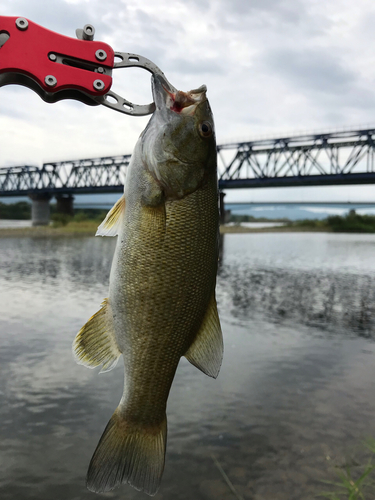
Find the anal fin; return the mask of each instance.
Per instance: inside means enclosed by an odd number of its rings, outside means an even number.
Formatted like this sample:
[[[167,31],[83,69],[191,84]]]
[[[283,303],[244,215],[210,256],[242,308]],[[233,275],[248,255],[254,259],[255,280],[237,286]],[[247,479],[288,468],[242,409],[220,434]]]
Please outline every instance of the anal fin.
[[[112,312],[108,299],[104,299],[101,309],[91,317],[87,323],[83,326],[76,336],[73,345],[73,355],[78,363],[90,368],[93,368],[102,365],[101,372],[105,372],[114,368],[121,353],[117,345],[114,332]]]
[[[223,356],[223,341],[222,334],[215,296],[215,293],[213,292],[204,318],[199,331],[195,339],[185,355],[189,362],[198,368],[204,373],[211,377],[216,378],[220,370]]]

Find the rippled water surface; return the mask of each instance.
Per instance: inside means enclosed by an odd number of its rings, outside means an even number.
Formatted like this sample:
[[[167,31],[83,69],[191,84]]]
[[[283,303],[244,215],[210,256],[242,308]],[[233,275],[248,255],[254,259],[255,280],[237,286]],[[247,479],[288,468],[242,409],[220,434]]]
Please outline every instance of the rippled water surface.
[[[168,403],[168,440],[166,466],[161,487],[155,498],[159,500],[228,500],[238,498],[260,500],[287,500],[312,499],[328,487],[321,481],[335,479],[335,466],[351,465],[355,469],[366,457],[362,451],[361,440],[375,434],[375,345],[375,236],[296,233],[228,234],[223,240],[217,294],[225,341],[225,357],[219,379],[209,379],[183,359],[179,366]],[[121,363],[112,371],[103,375],[75,364],[71,354],[71,344],[76,332],[98,308],[107,291],[109,272],[115,241],[110,238],[0,238],[0,392],[0,499],[76,500],[100,498],[85,489],[86,469],[97,442],[122,393],[123,376]],[[139,499],[148,497],[126,485],[101,497]],[[228,487],[224,472],[235,492]]]

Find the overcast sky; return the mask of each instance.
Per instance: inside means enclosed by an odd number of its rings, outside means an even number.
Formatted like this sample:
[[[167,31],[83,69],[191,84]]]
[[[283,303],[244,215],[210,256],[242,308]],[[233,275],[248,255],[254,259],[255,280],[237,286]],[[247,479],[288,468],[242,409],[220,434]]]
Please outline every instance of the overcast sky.
[[[142,0],[54,0],[48,3],[43,0],[1,0],[0,15],[25,17],[47,28],[75,38],[75,29],[89,23],[96,27],[95,39],[109,43],[115,50],[141,54],[155,62],[178,89],[187,90],[206,84],[215,119],[218,143],[292,131],[375,125],[375,3],[370,0],[332,0],[326,3],[319,0]],[[23,164],[39,165],[48,161],[131,153],[137,138],[149,119],[132,117],[102,107],[90,107],[70,100],[48,105],[32,91],[22,87],[8,86],[0,88],[0,166]],[[375,188],[368,186],[306,190],[280,190],[228,192],[227,199],[300,198],[374,199]],[[114,70],[113,90],[132,101],[143,104],[151,101],[150,75],[143,70]]]

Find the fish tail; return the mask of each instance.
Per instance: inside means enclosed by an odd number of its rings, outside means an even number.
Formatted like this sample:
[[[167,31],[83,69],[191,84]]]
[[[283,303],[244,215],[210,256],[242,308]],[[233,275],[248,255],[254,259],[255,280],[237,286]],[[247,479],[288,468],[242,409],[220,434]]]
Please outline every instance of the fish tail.
[[[167,430],[166,415],[160,424],[155,426],[140,426],[122,417],[120,406],[112,416],[98,444],[90,463],[87,475],[87,488],[93,492],[100,493],[112,490],[117,484],[128,483],[136,489],[144,492],[151,496],[155,495],[159,487],[164,467]]]

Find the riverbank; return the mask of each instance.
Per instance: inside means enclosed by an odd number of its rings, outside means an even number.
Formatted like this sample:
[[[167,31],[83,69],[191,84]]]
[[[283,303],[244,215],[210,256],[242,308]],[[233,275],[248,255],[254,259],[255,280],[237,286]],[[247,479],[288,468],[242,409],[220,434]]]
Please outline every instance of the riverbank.
[[[234,222],[232,221],[227,224],[220,227],[221,234],[246,233],[261,233],[270,232],[275,233],[294,232],[328,232],[351,233],[375,233],[375,216],[357,214],[353,209],[345,216],[331,216],[323,220],[313,219],[290,221],[266,221],[251,220]],[[23,221],[9,221],[3,220],[4,225],[0,224],[0,237],[19,236],[47,237],[58,236],[94,236],[98,226],[103,219],[104,214],[98,215],[94,218],[87,218],[86,214],[81,213],[73,217],[69,217],[56,214],[51,226],[27,227],[19,225]],[[26,222],[30,225],[30,220]]]
[[[64,226],[57,227],[49,226],[27,227],[6,227],[0,228],[0,237],[22,237],[26,236],[37,237],[67,237],[94,236],[99,224],[95,221],[86,221],[74,222],[74,221]],[[330,232],[330,228],[322,227],[288,226],[290,225],[269,227],[248,227],[240,225],[225,225],[220,227],[220,234],[228,234],[255,233],[272,232]]]
[[[290,232],[332,232],[332,229],[327,227],[314,227],[302,226],[286,225],[282,226],[262,227],[257,228],[255,227],[248,227],[240,225],[225,225],[220,227],[220,234],[247,233],[254,233],[283,232],[281,233]]]
[[[72,222],[64,226],[57,227],[49,226],[25,227],[6,227],[0,228],[0,237],[25,237],[23,236],[41,237],[78,236],[94,236],[99,224],[94,221],[84,221],[80,222]]]

